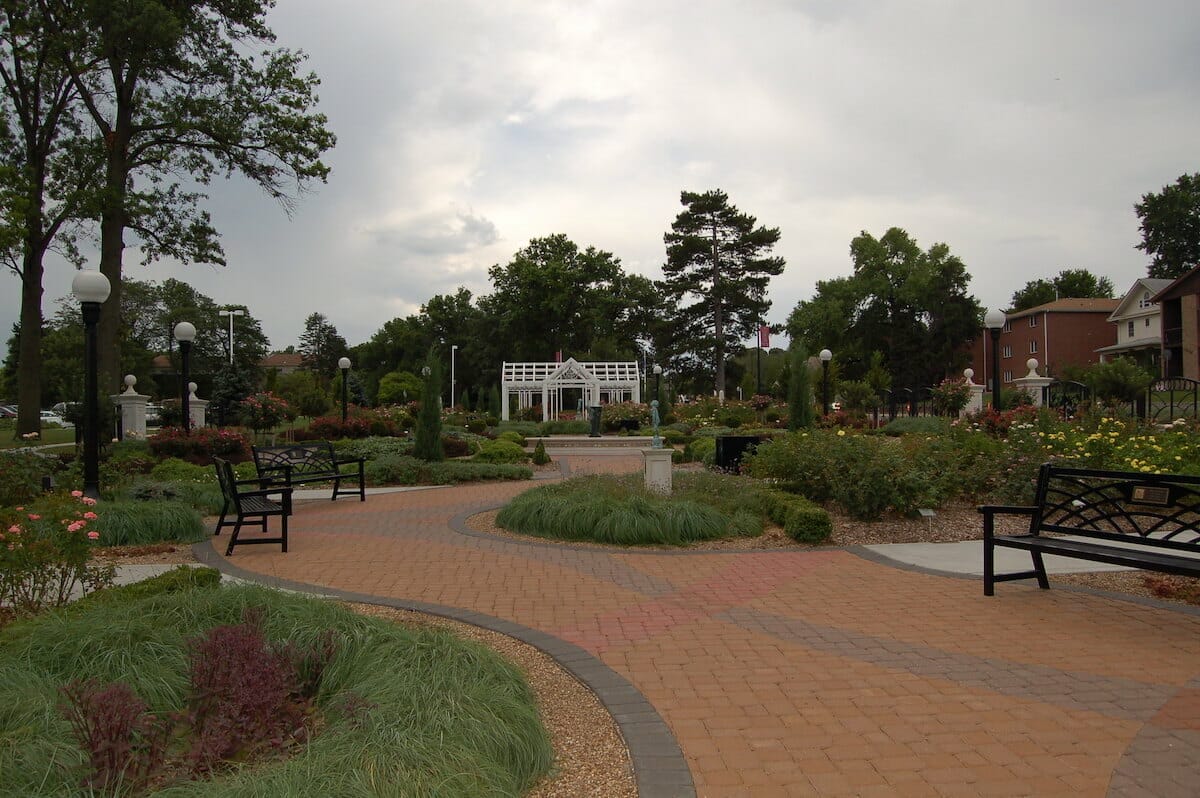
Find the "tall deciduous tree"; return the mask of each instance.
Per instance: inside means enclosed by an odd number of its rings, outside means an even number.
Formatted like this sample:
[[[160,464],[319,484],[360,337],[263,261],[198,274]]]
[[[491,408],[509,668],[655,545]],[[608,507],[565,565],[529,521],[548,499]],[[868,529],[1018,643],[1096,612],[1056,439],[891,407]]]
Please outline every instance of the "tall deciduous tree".
[[[39,430],[42,387],[43,276],[45,255],[54,247],[76,263],[73,224],[82,213],[101,164],[98,149],[88,143],[78,116],[77,98],[68,73],[58,56],[57,43],[47,30],[39,5],[31,0],[0,0],[0,160],[0,254],[22,282],[17,387],[18,406],[17,433],[23,434]]]
[[[715,388],[719,393],[725,390],[727,353],[739,349],[739,342],[752,335],[771,306],[765,294],[770,277],[780,275],[785,265],[783,258],[767,256],[780,238],[779,229],[756,226],[756,219],[732,206],[725,191],[711,190],[704,193],[681,192],[681,202],[685,207],[664,236],[667,257],[663,285],[668,301],[672,329],[675,334],[674,355],[710,364],[715,369]]]
[[[135,232],[146,261],[165,255],[181,260],[223,264],[223,254],[208,214],[199,206],[204,195],[184,189],[178,176],[203,186],[216,174],[242,173],[288,209],[298,193],[315,180],[325,180],[328,170],[319,157],[335,143],[324,116],[313,112],[318,81],[314,74],[301,72],[304,55],[285,49],[268,47],[275,39],[265,20],[274,0],[197,0],[181,3],[170,0],[40,0],[57,42],[61,45],[72,82],[104,145],[105,164],[99,212],[101,241],[100,268],[113,286],[105,310],[121,307],[122,261],[126,230]],[[119,352],[119,314],[105,311],[98,327],[102,386],[116,386]]]
[[[1134,207],[1139,220],[1143,241],[1136,246],[1152,257],[1147,276],[1154,278],[1176,279],[1200,264],[1200,173],[1181,175],[1173,185],[1166,186],[1158,193],[1146,193]]]
[[[502,360],[550,360],[558,350],[575,358],[602,351],[608,356],[634,356],[634,341],[642,334],[641,308],[654,297],[650,281],[637,275],[626,275],[617,256],[590,246],[582,250],[563,234],[534,239],[505,265],[494,265],[489,271],[494,291],[480,300],[479,307],[494,326],[492,338],[503,343]]]
[[[878,240],[865,231],[851,242],[854,275],[818,283],[816,297],[798,304],[789,318],[788,327],[792,336],[801,338],[811,348],[830,348],[846,368],[846,378],[862,378],[874,352],[881,352],[894,387],[914,389],[930,385],[957,369],[965,357],[962,347],[979,333],[982,308],[966,291],[969,278],[964,263],[943,244],[935,244],[924,252],[903,229],[891,228]]]
[[[1098,277],[1087,269],[1066,269],[1050,280],[1042,278],[1028,282],[1024,287],[1013,294],[1011,311],[1021,311],[1062,298],[1112,298],[1114,289],[1112,282],[1108,277]]]

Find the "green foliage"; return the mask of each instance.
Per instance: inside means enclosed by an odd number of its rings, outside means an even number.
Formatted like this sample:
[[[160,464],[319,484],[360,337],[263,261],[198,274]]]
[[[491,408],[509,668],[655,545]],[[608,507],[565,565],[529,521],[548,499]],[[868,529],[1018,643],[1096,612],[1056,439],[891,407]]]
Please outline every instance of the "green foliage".
[[[1085,380],[1095,397],[1102,401],[1110,404],[1133,401],[1143,395],[1153,380],[1153,376],[1139,367],[1130,359],[1122,357],[1092,366],[1088,371]]]
[[[946,419],[937,417],[914,417],[898,416],[883,427],[881,431],[888,436],[913,435],[943,435],[949,433],[949,423]]]
[[[519,446],[525,446],[525,436],[515,430],[505,430],[497,435],[497,440],[508,441],[516,444]]]
[[[376,399],[378,404],[402,404],[414,401],[421,395],[422,383],[420,378],[408,371],[397,370],[387,373],[380,379]]]
[[[339,440],[334,442],[334,446],[337,453],[348,457],[361,457],[370,460],[389,456],[412,455],[413,442],[401,438],[385,437],[371,437],[367,438]]]
[[[316,373],[302,369],[286,374],[281,374],[276,378],[275,391],[281,399],[285,400],[293,414],[286,417],[290,418],[299,415],[310,417],[320,416],[328,412],[332,405],[329,394]],[[282,418],[276,424],[281,423]]]
[[[869,383],[865,380],[847,380],[839,383],[837,393],[843,404],[844,409],[857,413],[863,413],[879,406],[880,398]]]
[[[1136,246],[1152,258],[1147,275],[1154,278],[1176,279],[1186,274],[1200,262],[1200,173],[1181,175],[1174,184],[1163,187],[1159,193],[1146,193],[1134,207],[1140,222],[1142,242]]]
[[[978,336],[983,309],[967,291],[969,276],[965,264],[941,242],[924,251],[902,228],[890,228],[880,239],[864,232],[850,242],[855,273],[848,277],[819,281],[815,298],[799,303],[788,319],[788,332],[811,346],[827,346],[845,367],[844,379],[864,379],[876,352],[881,353],[881,363],[896,388],[929,386],[965,360],[964,345]],[[878,392],[878,379],[867,379]]]
[[[55,474],[60,466],[58,459],[33,451],[0,450],[0,507],[16,505],[30,501],[40,494],[42,477]]]
[[[1052,281],[1041,278],[1029,282],[1021,289],[1014,293],[1011,302],[1011,313],[1024,310],[1054,301],[1061,298],[1111,298],[1114,290],[1112,282],[1108,277],[1098,277],[1085,269],[1068,269],[1061,271]]]
[[[0,508],[0,606],[5,606],[20,614],[35,613],[47,607],[61,606],[69,600],[74,589],[80,587],[87,593],[112,581],[112,570],[90,564],[92,544],[100,535],[97,531],[98,515],[94,510],[95,501],[77,491],[72,494],[51,494],[25,505]],[[106,505],[103,512],[107,515],[110,507]]]
[[[270,431],[285,421],[294,418],[295,414],[288,402],[283,398],[268,391],[250,395],[239,404],[238,409],[239,416],[244,424],[256,432]]]
[[[486,648],[441,630],[407,626],[356,614],[334,603],[250,586],[216,589],[187,589],[98,601],[81,611],[70,609],[7,628],[0,640],[0,704],[6,708],[0,727],[0,794],[36,797],[78,794],[80,775],[74,766],[84,761],[57,706],[60,685],[83,674],[105,683],[124,682],[160,717],[189,711],[188,641],[243,620],[248,607],[261,613],[261,631],[272,647],[312,650],[331,634],[339,643],[325,669],[313,698],[311,723],[316,732],[298,750],[214,771],[211,782],[177,780],[166,788],[173,792],[252,795],[521,795],[552,766],[552,751],[532,693],[517,669]]]
[[[439,462],[428,462],[410,456],[386,455],[367,463],[365,470],[367,481],[373,485],[440,485],[479,481],[502,480],[522,480],[532,478],[532,471],[527,467],[518,465],[468,462],[455,460]]]
[[[241,434],[230,430],[207,427],[195,429],[186,434],[182,428],[164,427],[148,439],[150,451],[156,456],[162,458],[174,457],[205,465],[210,465],[213,455],[237,463],[250,459],[249,441]]]
[[[71,614],[81,614],[98,604],[117,604],[133,602],[160,595],[170,595],[195,590],[210,590],[219,587],[222,578],[220,571],[212,568],[181,565],[173,569],[149,578],[124,585],[115,585],[90,593],[68,607]]]
[[[716,445],[715,437],[696,437],[684,448],[684,456],[687,462],[701,462],[708,466],[712,466],[714,462]]]
[[[970,400],[971,392],[970,386],[964,378],[944,380],[931,391],[935,413],[947,416],[956,416],[966,407]]]
[[[630,402],[604,404],[601,409],[601,425],[604,430],[613,431],[621,429],[626,422],[635,422],[639,427],[648,425],[650,421],[650,408],[646,404]]]
[[[580,420],[550,420],[535,426],[535,434],[543,436],[556,435],[585,435],[589,433],[590,429],[588,422]]]
[[[532,455],[532,462],[536,465],[545,465],[551,462],[551,459],[547,453],[545,448],[544,441],[539,440]]]
[[[678,214],[665,238],[667,260],[663,267],[666,306],[669,310],[668,327],[677,333],[669,348],[715,371],[715,389],[724,393],[727,353],[738,351],[740,343],[753,334],[771,306],[766,291],[770,278],[783,272],[785,259],[768,255],[781,238],[779,229],[757,225],[756,218],[729,204],[729,196],[719,189],[701,193],[681,191],[680,202],[686,208]]]
[[[441,384],[440,358],[436,357],[436,353],[431,347],[425,366],[425,378],[415,433],[414,456],[422,460],[434,462],[444,460],[445,454],[442,443],[441,416],[440,406]]]
[[[178,502],[195,509],[203,516],[218,515],[223,508],[224,501],[212,469],[204,469],[207,475],[203,480],[187,481],[162,480],[144,477],[130,480],[117,495],[117,499],[123,497],[136,502]],[[253,473],[253,463],[244,463],[234,468],[239,471],[248,465]],[[254,474],[237,473],[239,479],[252,478]]]
[[[191,506],[180,501],[135,501],[108,501],[103,505],[101,517],[94,522],[94,529],[100,533],[98,543],[105,546],[124,545],[138,545],[166,541],[191,543],[205,539],[206,535],[200,514]]]
[[[789,343],[788,420],[788,428],[793,431],[810,428],[813,422],[813,404],[812,379],[809,369],[807,349],[802,341],[794,339]]]
[[[496,440],[483,443],[481,449],[474,457],[475,461],[486,463],[505,463],[509,464],[525,462],[529,460],[529,456],[519,444],[506,440]]]

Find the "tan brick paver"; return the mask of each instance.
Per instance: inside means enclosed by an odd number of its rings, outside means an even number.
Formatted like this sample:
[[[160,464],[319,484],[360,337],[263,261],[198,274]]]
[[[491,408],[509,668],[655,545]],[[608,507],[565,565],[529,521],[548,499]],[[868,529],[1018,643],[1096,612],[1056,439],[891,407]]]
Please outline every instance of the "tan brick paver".
[[[460,487],[371,496],[365,504],[344,501],[300,504],[293,519],[289,554],[267,547],[240,548],[229,561],[246,570],[303,583],[464,609],[511,621],[577,644],[628,679],[671,725],[702,796],[841,795],[1165,796],[1198,794],[1200,782],[1200,616],[1059,589],[1045,592],[1010,584],[994,598],[984,598],[979,583],[894,569],[839,550],[672,554],[542,545],[455,532],[449,521],[466,510],[494,506],[531,487],[525,483]],[[641,466],[637,456],[570,457],[571,473],[614,472]]]

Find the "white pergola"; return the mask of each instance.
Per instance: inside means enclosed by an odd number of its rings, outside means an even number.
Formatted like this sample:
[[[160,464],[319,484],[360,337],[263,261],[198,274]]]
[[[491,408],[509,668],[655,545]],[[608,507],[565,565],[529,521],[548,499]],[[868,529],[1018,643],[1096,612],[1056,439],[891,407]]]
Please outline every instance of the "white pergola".
[[[539,395],[543,421],[556,419],[563,408],[563,390],[576,389],[581,391],[587,405],[594,406],[603,402],[640,401],[641,377],[637,361],[615,362],[579,362],[569,357],[565,362],[504,362],[502,366],[501,387],[503,396],[502,419],[509,420],[510,398],[515,394],[520,410],[534,406]]]

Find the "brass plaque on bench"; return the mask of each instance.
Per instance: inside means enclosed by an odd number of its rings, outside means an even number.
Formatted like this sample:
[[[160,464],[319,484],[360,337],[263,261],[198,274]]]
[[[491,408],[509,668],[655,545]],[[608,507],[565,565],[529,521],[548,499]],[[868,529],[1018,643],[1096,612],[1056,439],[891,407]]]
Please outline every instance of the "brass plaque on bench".
[[[1169,487],[1163,486],[1157,486],[1139,485],[1133,487],[1130,501],[1140,504],[1160,506],[1167,506],[1171,504]]]

